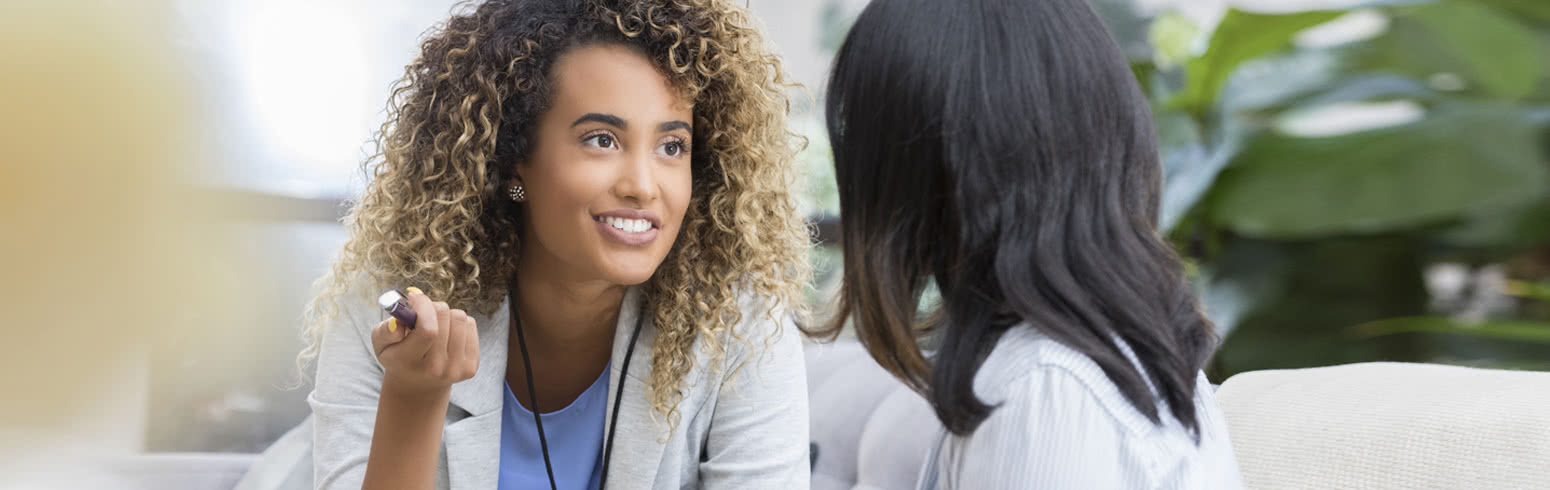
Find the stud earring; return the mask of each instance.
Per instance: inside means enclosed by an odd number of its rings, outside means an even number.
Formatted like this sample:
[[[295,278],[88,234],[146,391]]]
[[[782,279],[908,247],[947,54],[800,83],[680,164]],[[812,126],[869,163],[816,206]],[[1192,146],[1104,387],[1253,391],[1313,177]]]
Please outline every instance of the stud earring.
[[[525,187],[521,185],[515,185],[510,188],[508,193],[511,200],[515,202],[524,202],[526,199]]]

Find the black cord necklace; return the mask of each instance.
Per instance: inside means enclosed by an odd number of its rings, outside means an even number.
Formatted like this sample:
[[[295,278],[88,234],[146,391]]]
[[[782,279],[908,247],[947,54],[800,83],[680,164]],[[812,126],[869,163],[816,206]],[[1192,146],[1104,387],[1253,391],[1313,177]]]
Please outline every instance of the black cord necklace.
[[[520,318],[516,309],[516,289],[512,286],[509,302],[509,314],[516,330],[523,362],[528,394],[543,456],[545,468],[550,484],[551,490],[558,490],[553,471],[537,400],[534,385],[531,363]],[[600,489],[606,488],[612,449],[631,358],[641,331],[646,313],[643,307],[637,317],[624,358],[614,402],[613,412],[605,439],[603,459],[600,481]]]

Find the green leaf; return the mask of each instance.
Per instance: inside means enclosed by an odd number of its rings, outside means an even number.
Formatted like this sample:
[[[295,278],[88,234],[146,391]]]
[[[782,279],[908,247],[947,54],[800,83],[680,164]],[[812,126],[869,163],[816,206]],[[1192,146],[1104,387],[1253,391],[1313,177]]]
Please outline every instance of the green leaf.
[[[1177,12],[1167,12],[1154,19],[1147,30],[1147,37],[1153,49],[1153,58],[1164,69],[1170,68],[1180,61],[1188,59],[1200,33],[1200,28],[1189,17]]]
[[[1217,96],[1216,103],[1227,114],[1238,114],[1244,111],[1258,111],[1282,109],[1291,101],[1328,88],[1336,82],[1341,74],[1341,67],[1337,56],[1326,50],[1295,50],[1284,55],[1272,56],[1256,60],[1254,70],[1241,70],[1231,75]]]
[[[1344,103],[1359,102],[1375,102],[1399,100],[1434,101],[1440,97],[1424,84],[1408,77],[1393,75],[1380,75],[1352,74],[1321,87],[1321,91],[1310,92],[1275,101],[1258,108],[1275,112],[1295,107],[1314,107]]]
[[[1184,109],[1196,114],[1204,114],[1209,110],[1231,73],[1245,61],[1284,49],[1299,31],[1334,19],[1343,13],[1338,11],[1311,11],[1286,14],[1262,14],[1230,9],[1211,36],[1207,50],[1204,54],[1187,62],[1185,67],[1187,79],[1186,88],[1169,103],[1172,107]]]
[[[1526,21],[1542,25],[1550,26],[1550,2],[1543,0],[1475,0],[1478,2],[1492,7]]]
[[[1130,63],[1131,72],[1136,78],[1143,93],[1150,93],[1153,85],[1153,78],[1157,71],[1157,67],[1149,61],[1134,61]]]
[[[1550,242],[1550,195],[1543,199],[1525,206],[1479,213],[1468,217],[1460,224],[1438,231],[1435,236],[1441,244],[1455,247],[1478,248],[1498,250],[1511,250],[1531,247]]]
[[[1500,11],[1477,3],[1454,1],[1444,1],[1398,9],[1388,32],[1373,41],[1364,64],[1376,70],[1401,72],[1424,79],[1440,73],[1449,73],[1461,77],[1466,83],[1465,89],[1505,99],[1520,99],[1534,92],[1546,74],[1550,58],[1545,41],[1534,30]]]
[[[1344,233],[1372,233],[1406,228],[1467,214],[1526,204],[1550,193],[1550,170],[1542,163],[1537,126],[1521,112],[1508,107],[1463,105],[1436,109],[1428,117],[1411,124],[1330,137],[1304,138],[1271,133],[1252,140],[1219,177],[1207,199],[1212,221],[1246,235],[1262,237],[1305,238]]]
[[[1445,317],[1422,316],[1382,320],[1363,324],[1353,327],[1357,334],[1364,337],[1375,337],[1406,333],[1439,333],[1475,336],[1521,342],[1550,343],[1550,323],[1523,321],[1494,321],[1473,323],[1460,321]]]
[[[1159,221],[1159,228],[1163,230],[1173,230],[1197,204],[1201,197],[1207,195],[1218,176],[1236,154],[1241,146],[1236,136],[1230,136],[1227,141],[1209,149],[1198,143],[1165,150],[1161,156],[1165,174]]]
[[[1527,298],[1550,302],[1550,281],[1538,283],[1523,281],[1513,281],[1511,280],[1507,282],[1505,292],[1511,296]]]

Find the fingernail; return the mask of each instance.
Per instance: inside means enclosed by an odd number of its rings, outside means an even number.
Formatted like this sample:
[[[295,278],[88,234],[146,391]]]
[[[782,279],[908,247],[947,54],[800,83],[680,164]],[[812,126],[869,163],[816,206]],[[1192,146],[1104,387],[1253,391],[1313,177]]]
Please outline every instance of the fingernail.
[[[394,333],[398,327],[397,321],[396,317],[390,317],[388,326],[390,333]]]
[[[411,286],[406,288],[406,291],[411,294],[416,293],[424,294],[423,291],[416,287]]]

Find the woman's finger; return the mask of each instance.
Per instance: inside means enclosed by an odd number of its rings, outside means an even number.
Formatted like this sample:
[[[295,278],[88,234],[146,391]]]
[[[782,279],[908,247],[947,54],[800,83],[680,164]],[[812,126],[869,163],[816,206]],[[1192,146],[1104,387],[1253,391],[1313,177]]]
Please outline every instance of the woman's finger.
[[[444,352],[450,366],[454,369],[460,368],[464,355],[463,340],[466,335],[466,329],[462,327],[467,315],[461,310],[449,308],[447,326],[447,341]]]
[[[464,356],[465,362],[471,362],[476,372],[480,357],[479,346],[479,338],[476,321],[470,318],[466,324],[467,334],[464,338],[464,348],[465,352]],[[473,370],[468,375],[472,376]]]
[[[445,356],[447,351],[447,346],[449,334],[453,326],[450,320],[450,308],[446,302],[437,301],[432,303],[433,313],[437,319],[439,330],[431,343],[429,355],[441,356]]]
[[[416,325],[411,334],[407,333],[404,348],[413,351],[415,360],[421,358],[433,348],[436,338],[442,336],[443,325],[437,316],[434,302],[418,288],[406,288],[407,300],[417,316]]]
[[[384,320],[372,329],[371,334],[373,350],[380,358],[381,353],[390,347],[402,341],[408,333],[409,329],[399,326],[396,318],[390,317]]]

